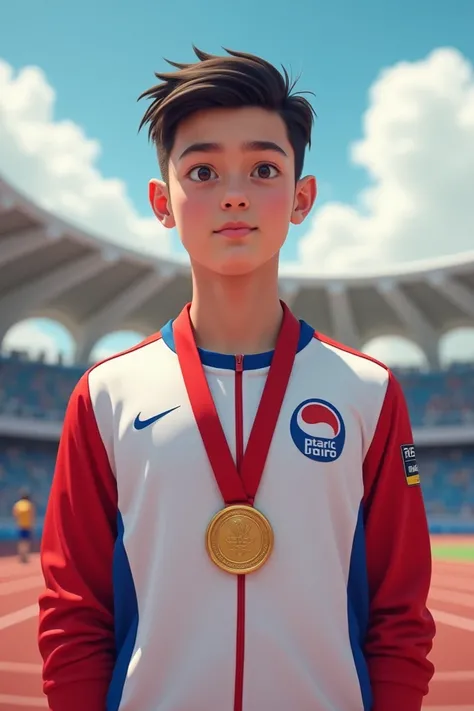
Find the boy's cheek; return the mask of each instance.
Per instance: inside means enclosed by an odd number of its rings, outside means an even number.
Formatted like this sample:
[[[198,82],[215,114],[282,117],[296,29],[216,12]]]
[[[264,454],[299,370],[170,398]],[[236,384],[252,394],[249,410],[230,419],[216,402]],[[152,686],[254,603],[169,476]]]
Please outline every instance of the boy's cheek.
[[[260,210],[264,210],[266,215],[271,216],[274,220],[284,216],[286,220],[291,212],[293,201],[293,196],[283,189],[281,190],[269,191],[268,195],[264,195],[260,203]]]
[[[212,212],[204,199],[200,200],[190,200],[178,201],[174,206],[173,210],[175,219],[179,228],[188,230],[191,229],[194,231],[201,229],[207,230],[207,232],[211,232],[213,228],[212,221]]]

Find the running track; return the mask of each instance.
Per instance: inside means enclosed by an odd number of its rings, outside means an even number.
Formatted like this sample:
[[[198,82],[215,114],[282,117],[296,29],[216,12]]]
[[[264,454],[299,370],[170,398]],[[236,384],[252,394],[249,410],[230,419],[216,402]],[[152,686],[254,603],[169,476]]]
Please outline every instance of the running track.
[[[431,658],[437,669],[429,695],[424,706],[424,711],[474,711],[474,564],[436,561],[434,565],[430,608],[437,622],[437,637]],[[41,689],[41,666],[36,644],[37,599],[42,583],[38,559],[35,555],[29,565],[21,565],[12,557],[0,558],[0,711],[31,711],[48,708]]]

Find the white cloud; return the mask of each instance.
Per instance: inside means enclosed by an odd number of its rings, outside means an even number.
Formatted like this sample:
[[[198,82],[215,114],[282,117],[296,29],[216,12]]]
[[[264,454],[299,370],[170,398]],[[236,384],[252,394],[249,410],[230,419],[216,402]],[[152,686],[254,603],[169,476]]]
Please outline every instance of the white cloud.
[[[383,72],[369,91],[370,104],[363,118],[363,137],[350,147],[350,161],[366,170],[372,185],[359,195],[353,205],[330,202],[316,212],[307,234],[299,241],[300,262],[316,271],[325,273],[373,269],[426,257],[474,248],[474,69],[457,50],[438,49],[420,62],[402,62]],[[96,166],[100,150],[100,143],[87,137],[81,127],[71,121],[57,121],[54,117],[55,92],[40,69],[28,66],[17,73],[0,59],[0,172],[44,207],[96,233],[103,234],[115,241],[154,253],[171,253],[169,234],[154,219],[141,217],[132,205],[123,181],[104,178]],[[4,339],[3,347],[23,349],[35,355],[44,350],[49,360],[56,360],[58,352],[72,353],[37,321],[18,323]],[[411,346],[389,340],[372,344],[373,353],[384,360],[395,352],[400,362],[413,362],[418,359]],[[93,355],[100,358],[130,345],[127,339],[99,343]],[[467,342],[464,333],[453,352],[459,353],[459,344]],[[472,339],[466,348],[472,353]]]
[[[316,212],[309,231],[299,242],[299,256],[304,263],[326,273],[363,270],[467,250],[474,248],[474,69],[456,49],[445,48],[434,51],[424,60],[412,63],[402,62],[382,72],[370,91],[370,104],[363,118],[363,138],[351,145],[350,156],[353,163],[365,169],[371,181],[370,187],[361,192],[353,206],[337,202],[328,203]]]
[[[71,121],[56,121],[54,115],[55,93],[43,72],[38,67],[26,67],[17,73],[5,62],[0,60],[0,170],[5,178],[33,197],[41,206],[74,223],[97,234],[105,236],[120,244],[133,246],[149,253],[170,253],[170,234],[153,218],[145,218],[139,215],[127,194],[126,186],[122,180],[105,178],[95,165],[100,153],[100,143],[86,136],[81,127]]]
[[[308,231],[299,241],[299,257],[304,266],[325,273],[371,269],[431,256],[471,249],[474,245],[474,201],[471,194],[474,183],[474,75],[472,66],[456,49],[437,49],[422,61],[401,63],[383,71],[368,93],[370,104],[363,118],[363,137],[350,147],[350,159],[356,165],[365,169],[371,185],[359,194],[353,205],[331,202],[316,210]],[[96,166],[101,144],[87,137],[81,127],[71,121],[56,121],[54,115],[55,93],[43,72],[37,67],[27,67],[16,73],[7,63],[0,61],[0,171],[44,207],[94,232],[105,235],[118,243],[131,245],[150,253],[170,254],[171,250],[170,235],[155,219],[140,216],[131,202],[123,180],[105,178]]]

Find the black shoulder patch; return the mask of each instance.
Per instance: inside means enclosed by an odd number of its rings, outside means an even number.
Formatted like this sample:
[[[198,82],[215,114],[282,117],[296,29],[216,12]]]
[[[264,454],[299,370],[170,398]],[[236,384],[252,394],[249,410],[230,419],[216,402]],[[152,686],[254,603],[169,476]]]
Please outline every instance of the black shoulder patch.
[[[416,459],[415,447],[412,443],[407,445],[400,445],[401,453],[404,469],[407,484],[411,486],[420,484],[420,479],[418,465]]]

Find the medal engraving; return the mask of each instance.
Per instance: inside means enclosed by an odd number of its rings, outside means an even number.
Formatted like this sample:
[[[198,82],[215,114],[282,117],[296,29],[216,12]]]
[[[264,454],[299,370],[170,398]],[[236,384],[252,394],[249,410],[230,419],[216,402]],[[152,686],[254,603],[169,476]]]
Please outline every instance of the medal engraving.
[[[232,505],[218,512],[209,525],[206,538],[208,554],[213,562],[224,571],[236,574],[248,574],[258,569],[266,562],[270,555],[273,547],[273,533],[270,523],[262,513],[249,505]]]

